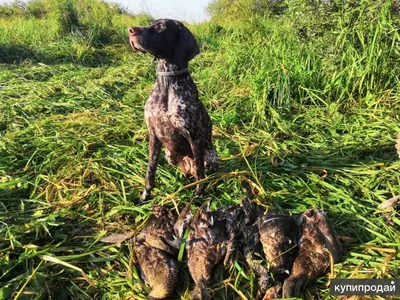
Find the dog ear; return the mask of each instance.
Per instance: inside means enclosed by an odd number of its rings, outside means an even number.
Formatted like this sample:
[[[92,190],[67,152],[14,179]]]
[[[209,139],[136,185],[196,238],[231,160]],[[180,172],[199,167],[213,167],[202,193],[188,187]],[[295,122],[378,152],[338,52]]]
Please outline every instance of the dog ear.
[[[174,60],[176,64],[180,67],[186,66],[189,61],[199,54],[200,50],[194,37],[190,31],[180,22],[176,22],[179,29],[179,36],[177,42],[175,46],[174,55]]]

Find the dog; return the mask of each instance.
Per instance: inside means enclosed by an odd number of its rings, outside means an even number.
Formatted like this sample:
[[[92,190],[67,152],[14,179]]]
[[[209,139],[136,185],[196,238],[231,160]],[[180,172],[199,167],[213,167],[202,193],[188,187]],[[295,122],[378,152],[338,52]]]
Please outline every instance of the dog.
[[[130,27],[128,31],[130,44],[134,51],[151,54],[158,63],[157,70],[157,79],[153,87],[152,92],[145,105],[145,118],[149,134],[149,156],[145,187],[139,202],[143,202],[151,197],[151,192],[154,187],[155,175],[157,168],[162,145],[166,147],[165,154],[166,160],[173,165],[178,165],[185,175],[191,175],[198,181],[205,178],[205,173],[213,172],[219,168],[218,157],[212,142],[212,124],[209,116],[204,106],[198,97],[198,90],[188,71],[188,62],[199,54],[199,48],[193,35],[183,24],[177,21],[168,19],[160,19],[151,22],[148,27]],[[204,183],[199,183],[196,187],[196,197],[201,198],[204,194]]]

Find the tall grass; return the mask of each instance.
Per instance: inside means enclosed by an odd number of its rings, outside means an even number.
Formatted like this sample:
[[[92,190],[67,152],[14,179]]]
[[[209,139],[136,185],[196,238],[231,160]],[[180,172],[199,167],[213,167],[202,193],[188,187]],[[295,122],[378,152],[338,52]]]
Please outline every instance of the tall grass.
[[[375,2],[361,1],[358,6],[342,5],[335,10],[322,4],[316,7],[305,6],[303,1],[290,1],[286,14],[268,18],[257,15],[247,19],[246,14],[232,23],[221,23],[233,28],[234,33],[230,32],[219,46],[226,49],[221,56],[229,51],[229,57],[223,70],[227,70],[226,75],[240,85],[246,86],[250,89],[249,97],[254,92],[253,105],[253,116],[261,122],[268,111],[268,106],[289,107],[295,103],[302,104],[325,105],[329,103],[340,103],[342,108],[358,105],[365,107],[371,107],[384,101],[396,108],[398,103],[395,99],[399,82],[398,72],[399,56],[398,46],[400,37],[397,29],[400,23],[400,15],[392,13],[390,7],[391,1],[379,1]],[[246,4],[239,1],[235,7]],[[238,79],[237,74],[242,75]]]
[[[209,178],[206,200],[213,200],[213,207],[240,202],[242,195],[240,184],[242,180],[252,180],[256,199],[268,208],[295,213],[312,207],[325,208],[339,233],[345,237],[343,262],[336,265],[332,276],[343,278],[399,278],[400,219],[397,210],[382,212],[377,207],[382,201],[400,193],[399,163],[394,146],[396,134],[400,131],[399,108],[399,16],[394,13],[389,2],[360,1],[358,5],[314,6],[291,0],[287,9],[277,15],[265,13],[189,26],[199,42],[202,53],[191,62],[191,72],[198,86],[199,94],[213,121],[216,146],[223,168]],[[147,133],[143,118],[143,106],[151,90],[155,67],[150,57],[132,52],[127,42],[126,31],[129,26],[148,23],[148,16],[130,14],[121,8],[93,0],[37,1],[0,8],[0,298],[37,299],[99,298],[108,299],[145,299],[146,291],[134,263],[132,244],[128,241],[113,245],[101,243],[100,239],[108,234],[137,231],[150,214],[152,203],[136,207],[132,204],[143,188],[147,159]],[[230,270],[217,269],[211,286],[217,299],[253,298],[256,281],[239,254]],[[152,201],[181,209],[193,196],[193,183],[162,159],[157,176],[157,187]],[[328,280],[325,276],[306,292],[308,297],[329,298]],[[187,271],[182,267],[181,283],[174,298],[189,299],[191,284]]]
[[[96,64],[96,61],[101,61],[98,56],[107,56],[99,50],[110,44],[122,44],[127,42],[126,32],[128,24],[146,24],[149,20],[149,16],[141,15],[133,16],[116,4],[111,5],[101,1],[93,0],[78,1],[72,0],[55,1],[51,0],[39,0],[33,2],[13,4],[7,9],[3,6],[0,10],[0,27],[2,31],[0,38],[0,49],[2,53],[0,61],[7,62],[20,62],[26,59],[40,61],[47,63],[63,60],[76,60],[90,64]]]

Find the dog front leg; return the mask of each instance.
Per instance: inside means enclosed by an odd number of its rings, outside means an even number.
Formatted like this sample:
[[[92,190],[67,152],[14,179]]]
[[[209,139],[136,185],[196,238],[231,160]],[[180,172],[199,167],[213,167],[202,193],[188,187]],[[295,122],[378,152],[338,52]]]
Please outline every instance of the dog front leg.
[[[146,179],[145,188],[141,197],[139,201],[142,202],[147,200],[150,198],[152,189],[154,188],[155,176],[159,160],[162,145],[152,129],[149,129],[149,153],[148,166],[146,175]]]
[[[191,144],[192,151],[194,158],[195,168],[194,173],[196,174],[193,174],[196,180],[198,181],[205,178],[204,165],[204,151],[205,153],[204,144],[200,141],[193,141],[189,144]],[[198,183],[196,189],[196,197],[201,199],[204,195],[204,183]]]

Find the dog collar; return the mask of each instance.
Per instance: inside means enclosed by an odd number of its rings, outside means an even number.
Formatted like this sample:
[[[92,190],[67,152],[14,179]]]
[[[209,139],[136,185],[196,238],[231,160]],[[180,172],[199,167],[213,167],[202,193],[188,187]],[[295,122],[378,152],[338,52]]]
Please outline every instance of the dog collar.
[[[165,72],[161,72],[157,71],[157,75],[162,76],[173,76],[182,74],[186,72],[188,72],[188,68],[184,68],[184,69],[173,71]]]

